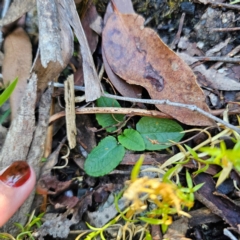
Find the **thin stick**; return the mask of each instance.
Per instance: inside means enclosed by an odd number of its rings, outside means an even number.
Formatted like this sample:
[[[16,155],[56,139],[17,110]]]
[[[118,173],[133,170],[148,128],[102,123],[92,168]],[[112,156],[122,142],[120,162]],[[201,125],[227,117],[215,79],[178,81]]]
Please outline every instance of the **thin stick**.
[[[149,104],[159,104],[163,105],[165,104],[171,106],[179,107],[189,109],[189,110],[198,112],[203,115],[217,122],[222,124],[231,129],[239,133],[240,133],[240,128],[237,127],[211,114],[194,105],[178,103],[176,102],[172,102],[168,100],[164,99],[165,100],[159,100],[139,99],[124,97],[117,96],[109,94],[102,94],[106,97],[107,97],[119,100],[134,102],[137,102]]]
[[[239,31],[240,29],[240,27],[234,27],[232,28],[212,28],[211,30],[214,32],[226,32],[235,31]]]
[[[209,2],[212,7],[218,7],[231,9],[240,11],[238,10],[240,10],[240,6],[239,5],[235,5],[224,3],[219,3]]]
[[[229,57],[232,57],[237,54],[240,50],[240,45],[239,45],[231,51],[225,56]],[[211,65],[211,68],[218,69],[221,65],[222,67],[223,62],[219,62],[215,63],[212,67]]]
[[[178,31],[173,41],[170,46],[172,50],[174,47],[175,49],[175,47],[178,43],[180,39],[181,35],[184,22],[185,16],[187,14],[183,13],[182,14],[182,15],[180,19],[179,24]]]
[[[193,57],[196,59],[202,61],[217,61],[224,62],[233,63],[237,63],[239,64],[240,62],[240,58],[236,58],[224,57]]]
[[[86,108],[77,108],[75,111],[76,114],[98,114],[102,113],[109,114],[121,114],[131,116],[137,116],[135,115],[141,116],[145,116],[159,118],[165,118],[172,119],[172,117],[171,116],[166,114],[159,111],[153,110],[149,110],[133,108],[128,108],[100,107],[92,107],[88,108],[84,107]],[[49,124],[51,124],[58,119],[65,116],[66,114],[66,112],[65,111],[61,111],[51,116],[49,120]]]
[[[161,100],[147,99],[143,99],[124,97],[118,96],[110,94],[102,93],[102,97],[103,96],[114,99],[119,100],[125,101],[142,103],[158,105],[157,104],[165,105],[164,104],[171,106],[179,107],[188,109],[192,111],[195,111],[217,122],[222,124],[227,127],[237,132],[238,133],[240,133],[240,128],[237,127],[209,113],[194,105],[179,103],[170,101],[165,99]],[[86,89],[84,87],[74,86],[75,90],[85,91],[84,90]],[[64,85],[62,84],[57,83],[53,83],[54,87],[64,87]]]

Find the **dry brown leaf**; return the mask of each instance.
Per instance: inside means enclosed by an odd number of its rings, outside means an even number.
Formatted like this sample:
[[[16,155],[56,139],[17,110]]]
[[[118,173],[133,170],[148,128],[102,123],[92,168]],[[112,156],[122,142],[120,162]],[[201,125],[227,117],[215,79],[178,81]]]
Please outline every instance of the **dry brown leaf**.
[[[106,52],[102,51],[102,55],[105,69],[110,80],[114,86],[120,93],[122,95],[126,97],[139,98],[141,97],[142,89],[140,86],[135,85],[131,85],[122,79],[114,73],[109,65],[108,61],[106,59],[105,53]],[[132,2],[129,0],[118,0],[114,2],[118,8],[120,12],[125,13],[134,13],[134,8],[133,10]],[[107,21],[113,12],[113,10],[111,6],[111,3],[109,3],[104,18],[105,25]]]
[[[11,5],[7,13],[4,18],[0,20],[0,26],[2,26],[13,22],[22,16],[27,12],[33,8],[35,5],[36,7],[36,0],[15,0]]]
[[[137,84],[142,86],[147,89],[152,99],[167,99],[171,101],[186,104],[193,104],[206,111],[210,112],[205,102],[205,98],[203,92],[197,84],[195,75],[185,62],[180,58],[170,49],[166,46],[155,32],[149,28],[144,28],[144,18],[136,14],[121,14],[116,10],[109,18],[103,32],[103,48],[108,62],[112,70],[119,76],[131,84]],[[190,125],[211,125],[212,121],[200,114],[186,109],[164,105],[155,105],[162,111],[170,115],[183,123]]]
[[[17,77],[18,77],[18,83],[15,89],[10,98],[11,107],[12,119],[16,116],[18,108],[25,90],[27,83],[27,79],[29,78],[32,61],[32,48],[30,40],[28,36],[24,30],[20,27],[14,31],[5,39],[4,46],[4,54],[5,52],[4,59],[2,68],[3,80],[6,85]]]
[[[94,53],[96,49],[98,41],[98,34],[90,28],[90,25],[99,17],[95,6],[93,3],[87,8],[86,12],[81,20],[84,31],[88,42],[91,53]]]

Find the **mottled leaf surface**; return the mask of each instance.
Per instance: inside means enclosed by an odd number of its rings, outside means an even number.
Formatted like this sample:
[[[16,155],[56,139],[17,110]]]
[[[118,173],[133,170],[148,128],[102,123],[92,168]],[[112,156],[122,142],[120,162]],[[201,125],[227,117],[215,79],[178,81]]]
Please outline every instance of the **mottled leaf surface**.
[[[140,133],[144,140],[145,144],[147,150],[159,150],[167,148],[172,144],[169,141],[169,140],[177,142],[180,141],[184,134],[180,132],[183,131],[182,127],[175,121],[167,119],[161,119],[155,118],[143,117],[137,124],[136,128]]]

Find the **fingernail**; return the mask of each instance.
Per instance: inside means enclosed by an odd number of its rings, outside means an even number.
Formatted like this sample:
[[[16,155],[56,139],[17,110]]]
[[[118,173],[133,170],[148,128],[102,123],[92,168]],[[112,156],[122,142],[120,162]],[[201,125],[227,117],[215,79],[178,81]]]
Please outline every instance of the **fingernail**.
[[[10,165],[0,176],[0,181],[11,187],[19,187],[23,185],[29,178],[31,174],[31,171],[29,166],[26,161],[16,161]]]

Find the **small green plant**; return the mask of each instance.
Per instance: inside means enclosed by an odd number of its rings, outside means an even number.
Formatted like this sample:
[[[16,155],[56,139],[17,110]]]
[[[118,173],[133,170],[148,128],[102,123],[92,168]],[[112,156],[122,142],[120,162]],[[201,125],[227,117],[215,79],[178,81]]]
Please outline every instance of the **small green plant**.
[[[167,231],[168,226],[172,223],[172,219],[171,215],[176,214],[183,215],[189,217],[191,216],[182,210],[183,207],[188,207],[189,209],[193,206],[194,202],[194,192],[201,188],[202,184],[193,187],[191,177],[189,173],[186,174],[187,187],[183,187],[174,183],[170,181],[164,182],[157,178],[151,179],[147,177],[139,178],[137,177],[140,170],[141,165],[143,161],[143,156],[134,167],[132,172],[130,181],[127,183],[128,187],[124,192],[123,196],[131,202],[130,208],[126,215],[127,218],[132,219],[133,217],[149,224],[154,224],[161,225],[163,233]],[[147,202],[152,202],[156,207],[147,212]],[[140,215],[141,212],[141,216],[135,216]]]
[[[218,186],[224,181],[227,179],[232,169],[236,169],[239,173],[240,169],[240,141],[237,141],[233,149],[226,149],[225,141],[221,141],[220,143],[220,147],[204,147],[199,150],[202,152],[206,153],[211,157],[205,161],[208,165],[210,164],[214,164],[219,166],[223,169],[217,174],[218,180],[216,186]]]
[[[178,174],[186,163],[193,159],[198,163],[198,170],[192,174],[196,175],[207,170],[211,164],[218,165],[223,169],[214,177],[218,177],[217,186],[219,186],[228,176],[232,169],[234,169],[239,172],[240,170],[240,135],[236,132],[228,128],[226,128],[216,135],[212,137],[208,131],[204,129],[199,131],[204,132],[208,135],[208,139],[193,148],[188,147],[190,146],[185,145],[185,147],[178,145],[180,152],[171,157],[163,164],[159,167],[158,172],[164,175],[165,178],[171,179],[172,176],[175,176],[178,180]],[[231,138],[233,142],[236,142],[233,149],[226,149],[225,144],[221,137],[227,137]],[[220,143],[220,148],[215,146]],[[171,166],[175,164],[174,168]],[[196,131],[196,129],[193,130]]]
[[[31,215],[30,214],[29,219],[26,225],[24,226],[18,223],[14,223],[16,224],[14,225],[18,227],[20,232],[15,239],[12,235],[5,233],[0,233],[0,238],[3,239],[21,240],[26,239],[26,237],[28,237],[27,239],[31,240],[35,240],[35,239],[32,235],[33,231],[37,228],[38,228],[42,225],[42,221],[41,220],[43,216],[46,213],[42,213],[37,216],[34,215],[35,211],[33,211]]]
[[[0,107],[8,100],[15,88],[17,84],[18,80],[18,78],[17,78],[6,88],[5,89],[0,95]],[[1,116],[0,114],[0,125],[7,119],[10,114],[10,109],[6,110]]]
[[[112,171],[122,160],[125,154],[125,148],[132,151],[157,150],[167,149],[173,143],[169,141],[178,142],[184,136],[182,127],[175,121],[167,119],[162,119],[147,117],[142,117],[136,125],[136,130],[132,129],[125,129],[118,137],[119,144],[114,136],[109,136],[103,139],[92,151],[87,158],[84,165],[84,169],[87,174],[95,177],[102,176]],[[124,120],[124,115],[110,114],[96,114],[97,122],[109,132],[113,133],[117,129],[114,125],[123,124]],[[114,107],[120,107],[120,104],[115,100],[104,97],[102,97],[97,100],[97,106]]]
[[[14,90],[17,84],[18,80],[18,78],[17,78],[6,88],[5,89],[0,95],[0,107],[6,102]]]
[[[96,228],[87,224],[90,230],[82,232],[76,239],[77,240],[86,235],[85,240],[92,240],[99,236],[102,240],[106,239],[103,232],[110,228],[117,230],[120,235],[119,239],[128,239],[127,234],[131,239],[135,234],[141,232],[141,236],[140,239],[151,239],[151,236],[147,227],[151,224],[161,225],[162,231],[165,233],[168,227],[172,222],[172,215],[176,214],[190,217],[190,215],[182,210],[185,207],[191,208],[194,203],[194,192],[200,189],[203,184],[193,186],[192,180],[190,174],[186,171],[186,178],[187,186],[183,187],[179,184],[177,185],[166,178],[166,182],[160,179],[154,178],[150,179],[147,177],[138,178],[140,168],[144,160],[143,154],[132,169],[130,180],[126,182],[126,188],[115,197],[115,204],[116,208],[119,213],[117,216],[101,228]],[[123,196],[131,205],[122,211],[120,211],[118,204],[119,199]],[[148,203],[152,203],[155,207],[148,208]],[[119,221],[124,219],[125,223],[122,225]],[[138,225],[139,227],[137,232],[136,230]]]

